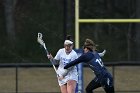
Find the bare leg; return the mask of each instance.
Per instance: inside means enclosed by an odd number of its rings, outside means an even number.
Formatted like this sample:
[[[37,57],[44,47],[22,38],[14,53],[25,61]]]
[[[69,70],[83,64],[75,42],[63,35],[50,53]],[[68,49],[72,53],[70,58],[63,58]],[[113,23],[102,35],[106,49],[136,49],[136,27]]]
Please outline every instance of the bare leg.
[[[78,83],[74,80],[69,80],[67,83],[67,89],[68,93],[75,93],[76,85]]]
[[[61,86],[60,85],[61,93],[68,93],[67,90],[67,85],[66,84]]]

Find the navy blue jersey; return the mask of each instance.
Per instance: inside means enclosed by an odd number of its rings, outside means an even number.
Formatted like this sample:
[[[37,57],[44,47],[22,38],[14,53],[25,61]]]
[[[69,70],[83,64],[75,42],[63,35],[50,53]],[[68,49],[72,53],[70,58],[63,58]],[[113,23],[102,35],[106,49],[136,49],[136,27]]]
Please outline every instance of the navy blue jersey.
[[[103,63],[98,53],[96,52],[92,52],[90,51],[82,55],[77,59],[73,61],[72,61],[64,67],[66,69],[79,63],[83,62],[87,64],[94,72],[97,78],[102,78],[105,74],[109,73],[108,72]]]

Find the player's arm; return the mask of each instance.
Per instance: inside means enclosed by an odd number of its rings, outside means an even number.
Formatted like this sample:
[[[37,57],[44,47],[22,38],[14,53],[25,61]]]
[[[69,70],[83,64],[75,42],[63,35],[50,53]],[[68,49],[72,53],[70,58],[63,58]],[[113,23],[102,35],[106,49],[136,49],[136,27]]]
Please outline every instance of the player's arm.
[[[63,68],[62,68],[58,70],[57,71],[57,72],[60,78],[64,78],[68,73],[68,70]]]
[[[88,56],[87,54],[84,54],[82,55],[78,58],[73,61],[72,61],[65,66],[64,69],[68,69],[68,68],[73,66],[79,63],[83,62],[87,62],[88,59],[89,61]]]
[[[50,59],[55,65],[59,63],[59,60],[54,59],[52,55],[50,54],[46,56],[49,58],[47,59]]]

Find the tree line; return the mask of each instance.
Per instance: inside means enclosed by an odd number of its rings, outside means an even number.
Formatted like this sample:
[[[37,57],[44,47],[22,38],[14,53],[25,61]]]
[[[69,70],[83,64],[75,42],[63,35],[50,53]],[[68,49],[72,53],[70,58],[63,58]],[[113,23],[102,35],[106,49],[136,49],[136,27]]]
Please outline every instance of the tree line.
[[[49,50],[53,55],[57,52],[59,48],[63,47],[63,43],[66,36],[68,34],[72,35],[74,40],[75,14],[75,9],[74,11],[75,4],[75,0],[18,0],[0,0],[0,33],[1,31],[0,38],[0,58],[1,62],[44,62],[48,61],[45,54],[44,50],[39,45],[36,41],[38,31],[39,32],[43,33],[43,38],[47,45]],[[106,48],[107,52],[103,59],[106,61],[140,61],[140,33],[139,29],[140,29],[139,23],[96,23],[92,24],[88,23],[87,24],[81,23],[80,26],[80,48],[82,48],[82,45],[85,39],[88,38],[92,39],[99,45],[97,48],[99,52],[103,51]],[[108,18],[115,19],[125,19],[140,18],[140,11],[139,0],[84,0],[80,0],[79,10],[80,8],[80,18],[99,19]]]

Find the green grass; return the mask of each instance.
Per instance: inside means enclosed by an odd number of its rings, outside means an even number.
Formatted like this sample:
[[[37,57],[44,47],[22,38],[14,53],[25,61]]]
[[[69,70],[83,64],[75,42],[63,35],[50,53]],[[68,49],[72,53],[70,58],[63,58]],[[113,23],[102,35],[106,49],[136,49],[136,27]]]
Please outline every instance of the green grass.
[[[19,68],[18,71],[18,91],[21,92],[56,92],[60,92],[60,91],[57,80],[55,73],[53,69],[54,68]],[[139,88],[140,88],[140,69],[139,71],[140,67],[139,66],[135,67],[126,67],[123,66],[119,67],[115,67],[115,90],[118,91],[131,91],[140,90]],[[0,68],[0,93],[4,92],[6,93],[11,92],[15,92],[16,86],[16,81],[15,68]],[[84,68],[84,89],[90,81],[94,77],[94,73],[88,68]],[[97,93],[100,91],[103,91],[103,89],[101,88],[98,89],[94,91],[98,91]],[[130,93],[128,92],[116,92],[119,93]],[[112,71],[112,69],[110,68],[108,68],[111,73]]]

